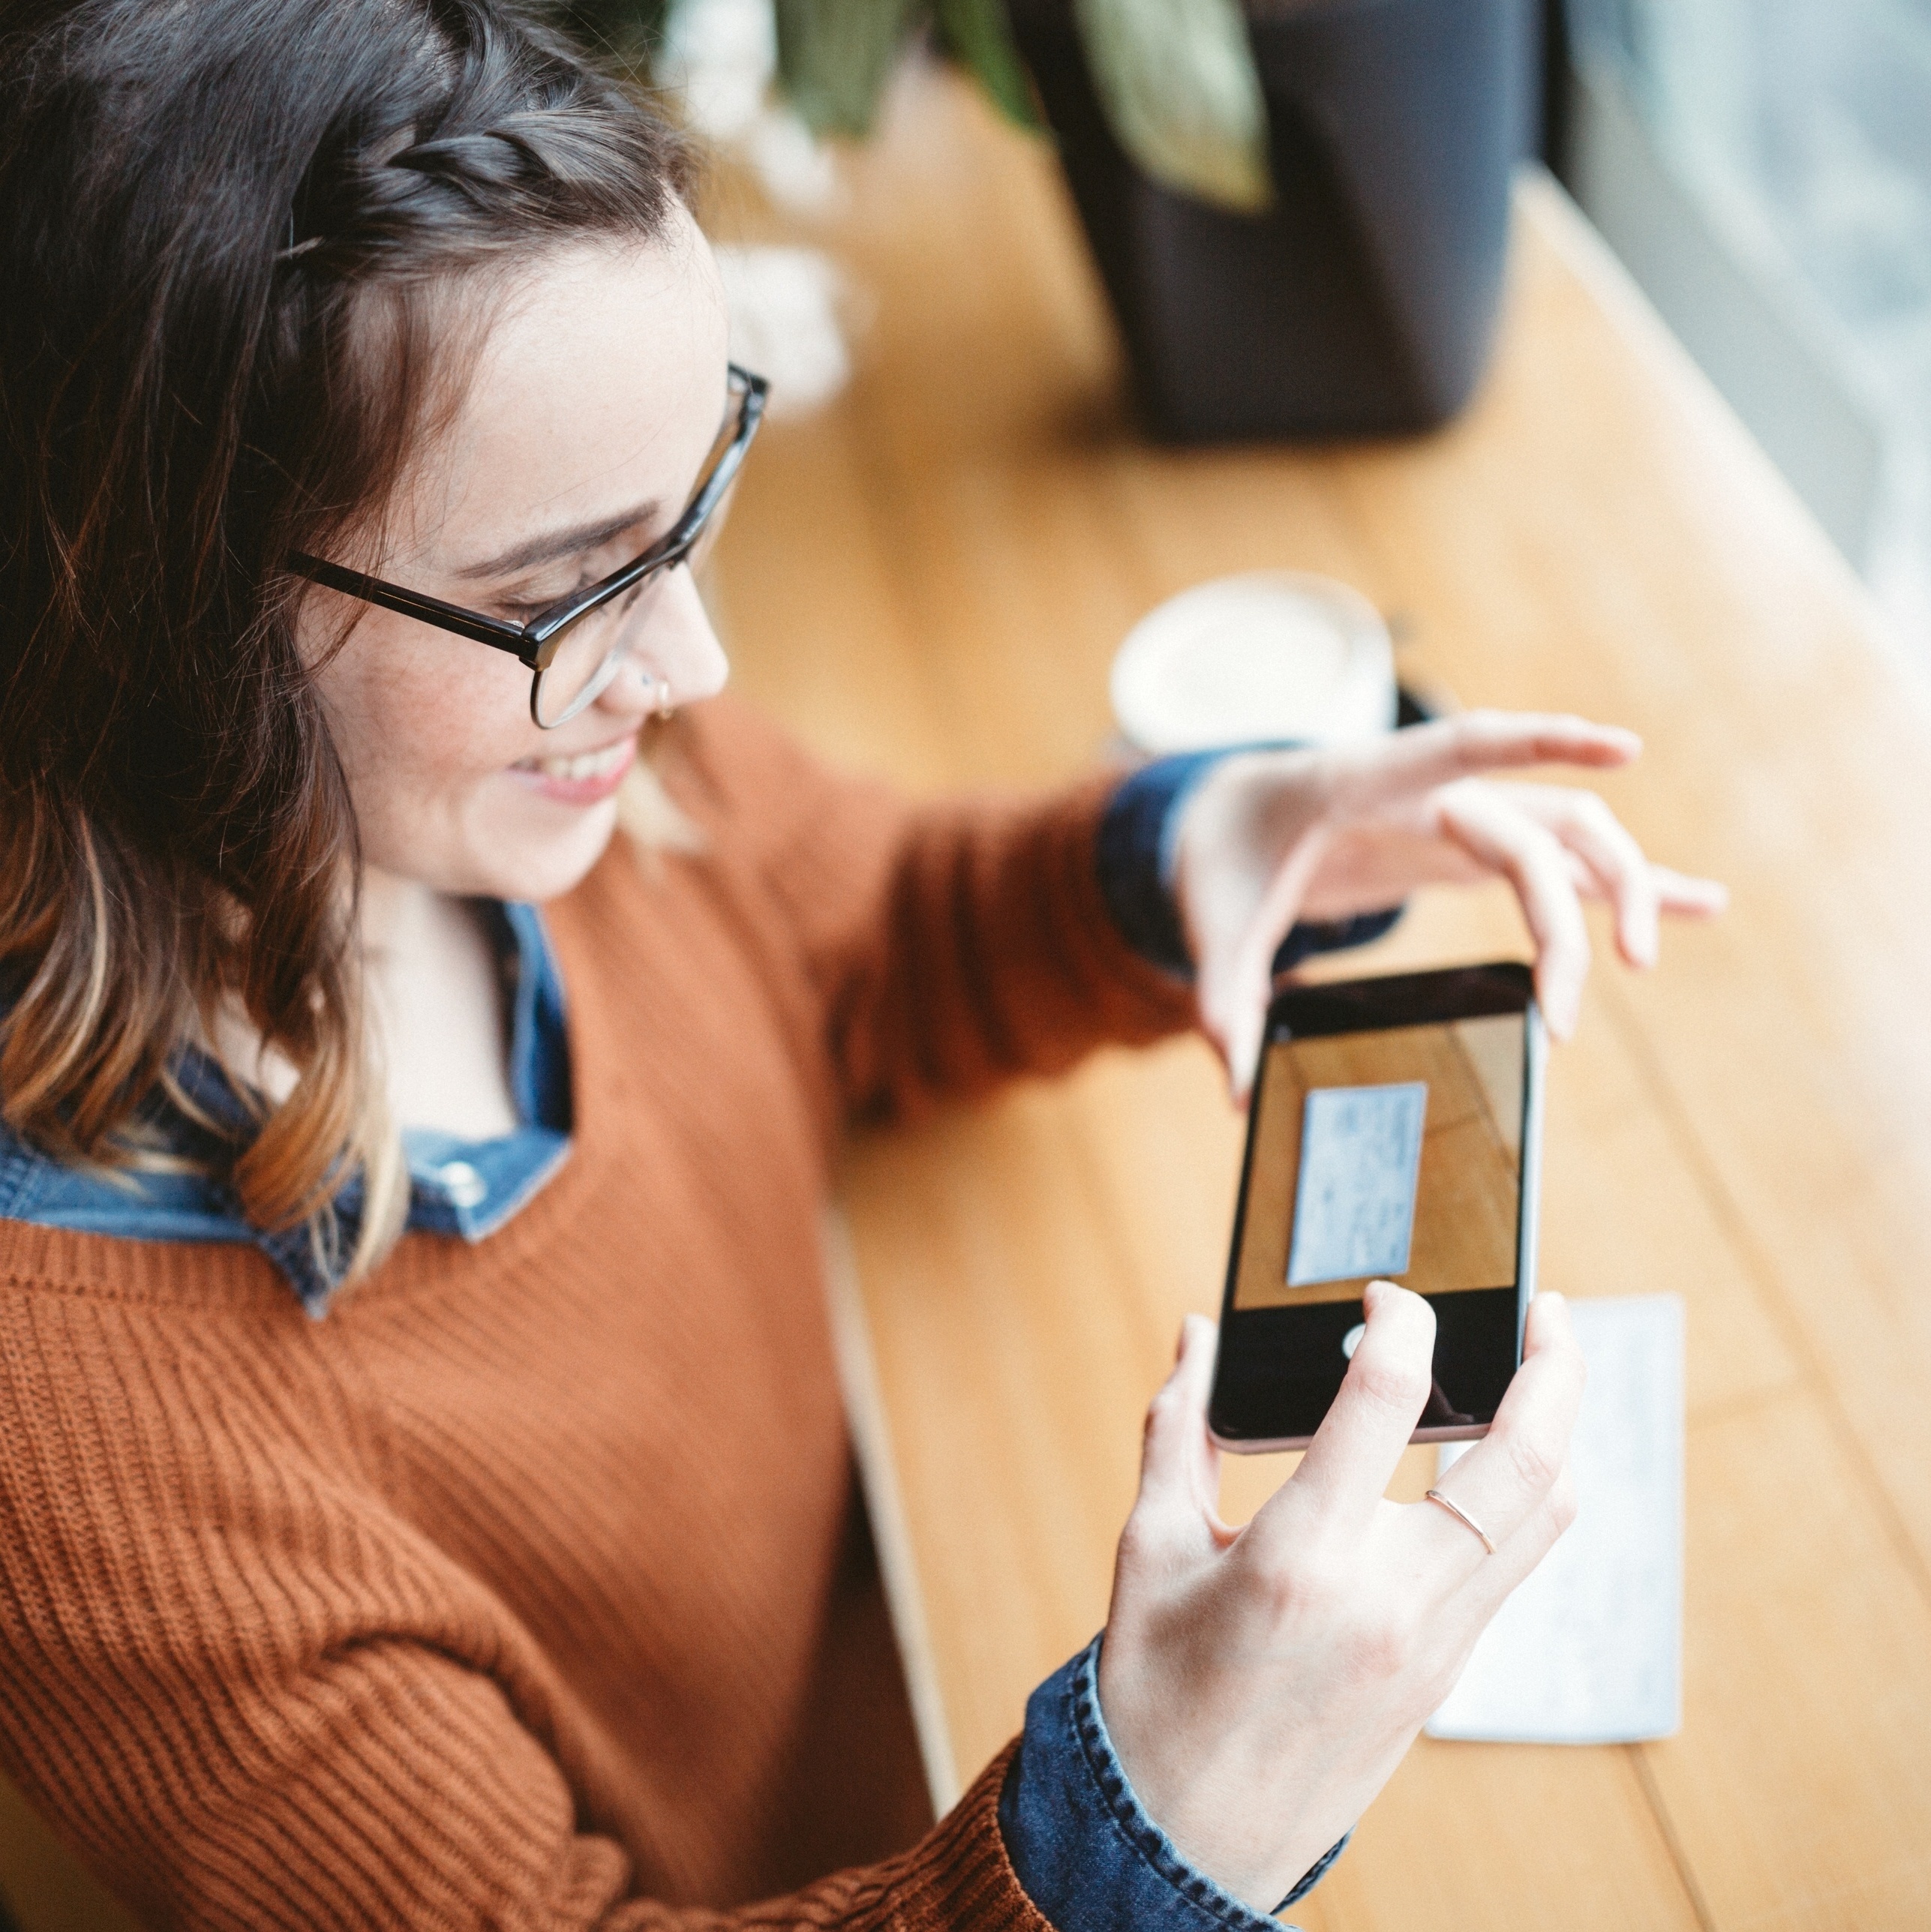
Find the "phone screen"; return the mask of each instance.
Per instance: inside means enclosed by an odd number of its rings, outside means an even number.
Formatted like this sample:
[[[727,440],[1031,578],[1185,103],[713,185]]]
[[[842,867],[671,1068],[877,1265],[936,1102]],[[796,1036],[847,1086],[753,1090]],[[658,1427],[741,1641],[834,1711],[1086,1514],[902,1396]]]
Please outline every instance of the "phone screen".
[[[1422,1426],[1428,1435],[1476,1434],[1488,1422],[1515,1364],[1532,1214],[1525,1217],[1524,1138],[1530,1115],[1533,1013],[1521,968],[1485,968],[1324,989],[1278,1004],[1256,1086],[1244,1190],[1224,1314],[1224,1372],[1217,1377],[1215,1431],[1234,1439],[1304,1440],[1339,1387],[1362,1320],[1362,1294],[1369,1280],[1389,1279],[1430,1299],[1438,1322],[1434,1385]]]
[[[1261,1073],[1251,1192],[1234,1282],[1236,1310],[1358,1300],[1368,1280],[1385,1277],[1425,1294],[1513,1288],[1516,1281],[1525,1052],[1523,1016],[1504,1015],[1269,1042]]]

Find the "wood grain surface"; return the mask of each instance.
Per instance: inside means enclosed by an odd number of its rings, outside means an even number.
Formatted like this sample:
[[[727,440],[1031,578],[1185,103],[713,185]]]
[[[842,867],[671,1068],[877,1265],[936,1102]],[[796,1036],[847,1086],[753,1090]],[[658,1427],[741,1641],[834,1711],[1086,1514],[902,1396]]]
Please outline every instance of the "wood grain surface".
[[[779,219],[727,180],[714,195],[714,232],[828,245],[849,271],[858,373],[849,392],[812,419],[773,425],[749,469],[722,556],[718,598],[740,684],[827,754],[919,788],[1060,782],[1107,754],[1107,665],[1130,624],[1162,596],[1221,572],[1274,566],[1325,571],[1362,587],[1395,622],[1404,675],[1468,703],[1576,710],[1639,728],[1647,755],[1600,788],[1656,854],[1728,880],[1735,904],[1717,926],[1670,932],[1662,970],[1639,981],[1601,955],[1577,1040],[1552,1063],[1542,1279],[1574,1295],[1678,1292],[1689,1305],[1686,1719],[1680,1737],[1641,1748],[1563,1750],[1420,1744],[1299,1920],[1312,1930],[1931,1927],[1931,755],[1926,700],[1884,655],[1858,586],[1794,499],[1550,184],[1527,182],[1497,358],[1473,409],[1444,434],[1369,448],[1172,452],[1140,441],[1125,410],[1114,340],[1050,153],[929,73],[900,89],[884,138],[847,165],[842,205],[812,223]],[[1114,1540],[1134,1491],[1140,1419],[1186,1312],[1217,1305],[1242,1132],[1206,1049],[1190,1042],[1102,1056],[1071,1078],[850,1148],[846,1337],[935,1785],[943,1797],[1017,1728],[1026,1694],[1104,1620]],[[1524,934],[1505,892],[1429,897],[1350,970],[1523,954]],[[1229,1471],[1227,1508],[1244,1515],[1284,1473],[1278,1461],[1249,1458]]]

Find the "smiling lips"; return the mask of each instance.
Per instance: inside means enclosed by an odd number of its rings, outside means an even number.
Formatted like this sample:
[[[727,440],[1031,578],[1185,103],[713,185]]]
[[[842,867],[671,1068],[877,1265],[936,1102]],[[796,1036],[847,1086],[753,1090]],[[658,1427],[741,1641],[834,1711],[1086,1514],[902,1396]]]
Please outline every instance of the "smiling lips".
[[[513,773],[543,796],[557,802],[578,806],[598,803],[614,794],[635,757],[638,740],[635,732],[616,742],[594,751],[566,756],[526,758],[510,768]]]

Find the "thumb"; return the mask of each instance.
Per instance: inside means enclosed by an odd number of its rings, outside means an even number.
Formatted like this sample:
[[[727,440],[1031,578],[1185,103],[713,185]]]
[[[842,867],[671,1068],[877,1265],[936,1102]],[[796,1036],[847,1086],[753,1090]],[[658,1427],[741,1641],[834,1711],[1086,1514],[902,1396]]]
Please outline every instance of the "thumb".
[[[1282,868],[1239,932],[1200,948],[1197,999],[1202,1028],[1224,1058],[1234,1103],[1245,1106],[1256,1077],[1274,985],[1273,962],[1281,943],[1293,926],[1311,866],[1303,861]]]
[[[1268,976],[1243,962],[1233,962],[1219,973],[1202,972],[1197,1001],[1200,1027],[1222,1059],[1232,1101],[1237,1108],[1247,1105],[1257,1074],[1272,986]]]
[[[1273,986],[1273,962],[1328,849],[1329,840],[1318,826],[1303,826],[1260,890],[1246,905],[1222,904],[1217,919],[1190,920],[1197,964],[1197,1004],[1203,1028],[1224,1056],[1235,1104],[1245,1104],[1255,1076]]]

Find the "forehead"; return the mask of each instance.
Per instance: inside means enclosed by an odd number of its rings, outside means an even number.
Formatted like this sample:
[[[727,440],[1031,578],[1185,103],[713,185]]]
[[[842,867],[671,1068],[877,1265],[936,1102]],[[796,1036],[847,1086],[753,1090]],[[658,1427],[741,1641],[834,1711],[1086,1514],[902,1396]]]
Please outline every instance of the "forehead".
[[[456,413],[404,484],[397,537],[427,559],[451,563],[506,548],[539,528],[592,523],[656,500],[674,512],[714,436],[725,407],[727,326],[723,298],[707,246],[686,214],[667,236],[647,244],[589,242],[548,252],[491,294],[487,322]]]

